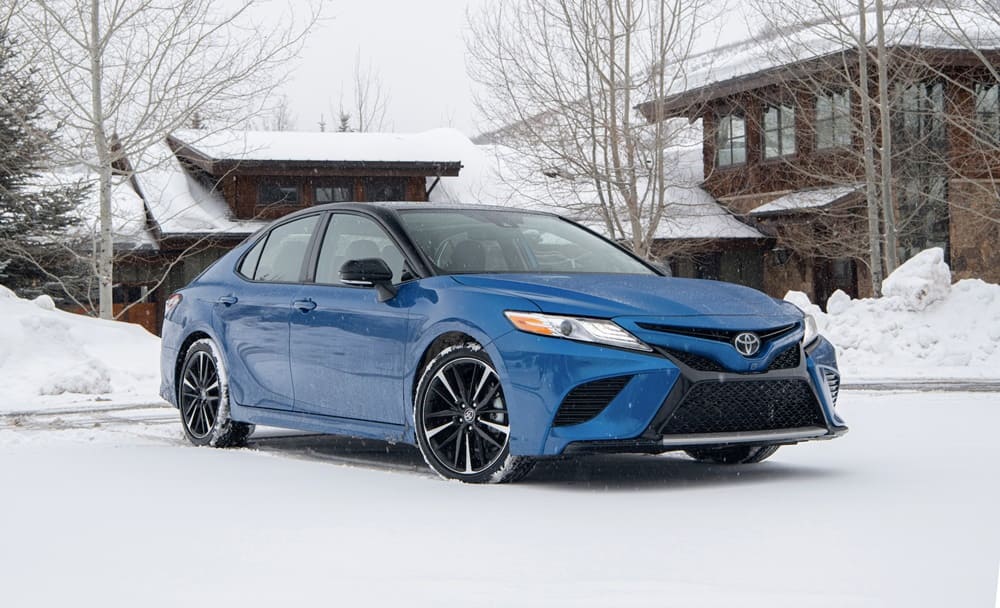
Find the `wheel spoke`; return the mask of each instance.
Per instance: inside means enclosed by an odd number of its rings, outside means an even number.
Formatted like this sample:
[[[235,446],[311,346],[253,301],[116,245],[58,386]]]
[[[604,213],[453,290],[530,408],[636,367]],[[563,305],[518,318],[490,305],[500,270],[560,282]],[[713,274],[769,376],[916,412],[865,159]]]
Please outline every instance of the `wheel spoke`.
[[[465,433],[461,432],[461,428],[460,431],[457,435],[455,447],[454,464],[455,469],[457,470],[461,453],[462,438]]]
[[[487,381],[493,374],[492,370],[484,367],[483,375],[471,397],[473,404],[478,403],[477,398],[479,394],[482,390]]]
[[[465,474],[474,473],[471,465],[470,446],[470,439],[467,431],[466,435],[465,448]]]
[[[460,412],[459,410],[455,409],[449,409],[447,410],[443,410],[426,414],[425,413],[424,419],[429,419],[453,416],[457,416]]]
[[[456,365],[453,369],[453,373],[459,393],[460,398],[462,403],[468,404],[470,400],[468,393],[468,385],[464,380]],[[475,370],[473,370],[474,375]]]
[[[448,392],[452,399],[453,403],[459,403],[459,397],[458,397],[445,376],[443,368],[435,376],[445,388]]]
[[[432,429],[426,431],[426,436],[428,440],[450,427],[456,424],[453,420]]]
[[[502,449],[503,446],[478,427],[472,427],[478,436],[484,439],[490,443],[498,449]]]
[[[496,395],[499,390],[500,386],[498,382],[491,387],[486,396],[480,403],[487,404],[491,403],[493,399]]]
[[[504,426],[490,421],[484,420],[479,420],[479,423],[484,425],[492,429],[505,435],[506,436],[510,434],[509,426]]]
[[[438,395],[441,399],[447,403],[451,403],[452,404],[457,403],[455,399],[446,395],[436,386],[432,386],[431,390]]]

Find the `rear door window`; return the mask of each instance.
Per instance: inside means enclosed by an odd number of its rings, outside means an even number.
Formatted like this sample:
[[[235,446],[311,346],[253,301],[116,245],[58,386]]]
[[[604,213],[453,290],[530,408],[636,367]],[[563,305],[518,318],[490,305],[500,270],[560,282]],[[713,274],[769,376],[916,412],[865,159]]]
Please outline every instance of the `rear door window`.
[[[281,225],[271,230],[263,244],[263,248],[258,254],[257,249],[260,245],[254,247],[244,260],[240,270],[243,275],[258,281],[273,282],[299,282],[312,233],[320,215],[310,215]],[[254,268],[247,267],[254,257],[258,257]],[[248,274],[252,270],[253,275]]]

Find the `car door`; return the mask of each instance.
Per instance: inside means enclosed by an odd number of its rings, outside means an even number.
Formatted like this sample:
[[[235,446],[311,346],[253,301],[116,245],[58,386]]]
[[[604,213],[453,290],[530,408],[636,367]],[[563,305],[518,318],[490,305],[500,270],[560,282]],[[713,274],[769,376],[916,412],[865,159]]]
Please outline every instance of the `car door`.
[[[216,307],[229,364],[231,396],[236,403],[246,406],[290,410],[295,402],[289,363],[289,320],[293,304],[301,287],[301,281],[311,237],[321,215],[313,214],[283,223],[270,230],[241,260],[236,272],[243,278],[239,288],[220,297]]]
[[[332,214],[318,246],[314,283],[304,285],[290,323],[291,372],[296,394],[295,407],[297,411],[362,420],[403,424],[403,361],[409,311],[396,298],[380,303],[374,288],[344,285],[340,280],[339,271],[344,262],[354,259],[382,258],[393,271],[394,284],[406,278],[404,257],[397,245],[376,221],[364,215],[341,212]]]

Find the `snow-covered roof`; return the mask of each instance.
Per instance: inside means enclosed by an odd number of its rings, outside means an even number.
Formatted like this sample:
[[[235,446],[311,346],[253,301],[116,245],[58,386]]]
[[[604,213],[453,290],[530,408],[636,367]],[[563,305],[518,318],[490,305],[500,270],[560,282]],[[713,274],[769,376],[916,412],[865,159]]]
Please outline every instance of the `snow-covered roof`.
[[[725,45],[690,57],[685,63],[684,75],[679,85],[667,98],[686,96],[707,87],[731,82],[776,68],[831,55],[859,47],[861,17],[856,13],[842,15],[839,19],[827,17],[792,26],[783,26],[778,32],[772,27],[749,39]],[[886,10],[885,33],[887,45],[942,49],[1000,49],[1000,22],[994,19],[985,19],[978,15],[976,5],[958,0],[940,0],[936,2],[921,1],[901,2]],[[874,46],[876,33],[874,10],[865,14],[867,26],[867,46]]]
[[[770,202],[753,209],[750,213],[751,216],[771,215],[827,207],[859,192],[861,187],[857,185],[847,185],[796,191],[786,194]]]
[[[172,134],[173,139],[206,158],[221,160],[254,161],[375,162],[424,163],[455,163],[461,161],[449,147],[441,145],[441,131],[450,131],[445,129],[410,134],[271,131],[239,131],[231,130],[216,132],[189,130],[178,131]]]
[[[111,209],[112,231],[115,248],[120,250],[155,249],[157,244],[151,233],[147,230],[145,211],[142,200],[127,180],[119,176],[114,176],[111,190]],[[98,239],[100,232],[100,203],[98,183],[98,175],[81,166],[40,175],[34,182],[38,187],[56,187],[76,185],[89,185],[88,190],[73,214],[78,219],[78,223],[70,229],[67,236],[78,238]]]
[[[430,195],[431,202],[455,202],[488,204],[551,212],[572,218],[605,235],[609,232],[604,222],[597,216],[598,196],[592,184],[587,182],[572,182],[563,178],[525,179],[519,174],[523,168],[517,165],[518,152],[501,145],[476,145],[460,133],[454,132],[451,136],[443,137],[441,144],[451,146],[461,156],[464,168],[458,177],[443,177]],[[754,228],[741,222],[719,205],[712,196],[700,187],[703,176],[703,165],[700,146],[678,146],[665,151],[671,169],[667,197],[669,201],[654,234],[656,239],[758,239],[766,237]],[[629,228],[625,227],[627,237]]]
[[[161,144],[150,148],[144,157],[135,162],[136,173],[135,178],[152,220],[164,235],[252,234],[267,222],[250,220],[233,220],[228,205],[219,193],[208,190],[188,174],[166,144]]]

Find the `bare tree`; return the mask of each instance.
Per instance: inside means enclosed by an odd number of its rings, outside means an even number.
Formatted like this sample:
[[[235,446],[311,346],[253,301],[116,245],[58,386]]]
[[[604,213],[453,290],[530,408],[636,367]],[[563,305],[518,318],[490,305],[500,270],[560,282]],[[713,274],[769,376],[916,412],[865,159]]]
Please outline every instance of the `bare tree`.
[[[276,99],[270,106],[264,108],[260,117],[250,121],[251,127],[259,130],[270,131],[287,131],[294,130],[298,118],[292,113],[290,101],[287,95],[280,95]]]
[[[331,103],[330,109],[331,115],[338,117],[337,132],[377,132],[392,128],[386,123],[390,98],[390,92],[384,84],[380,73],[370,61],[363,63],[359,49],[355,56],[350,87],[341,91],[337,107],[335,109]],[[345,91],[349,100],[348,107],[344,104]]]
[[[101,225],[96,267],[101,317],[111,318],[114,263],[111,199],[114,173],[126,165],[125,159],[149,158],[152,147],[161,145],[166,135],[197,120],[215,130],[248,123],[249,118],[260,113],[272,91],[288,74],[287,65],[296,55],[318,15],[312,7],[299,19],[294,16],[275,24],[274,18],[256,14],[253,0],[241,0],[224,8],[210,0],[37,0],[25,5],[13,18],[19,30],[31,36],[48,90],[46,101],[48,112],[65,126],[67,144],[61,149],[64,162],[82,164],[98,175]]]
[[[521,166],[516,178],[528,190],[558,190],[571,214],[600,222],[610,236],[627,242],[640,255],[650,256],[659,222],[667,220],[669,177],[663,151],[686,126],[659,116],[647,125],[633,107],[649,99],[660,99],[685,87],[685,63],[709,18],[709,2],[696,0],[520,0],[491,6],[471,18],[471,33],[468,40],[470,76],[485,88],[477,103],[479,110],[494,130],[487,138],[515,149]]]

